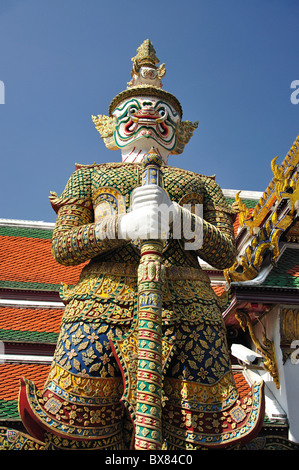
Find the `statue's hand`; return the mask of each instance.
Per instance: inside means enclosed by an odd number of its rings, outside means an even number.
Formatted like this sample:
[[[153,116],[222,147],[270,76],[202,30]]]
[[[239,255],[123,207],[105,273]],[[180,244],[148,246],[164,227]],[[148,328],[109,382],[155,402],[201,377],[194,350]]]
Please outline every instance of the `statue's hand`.
[[[118,228],[119,238],[147,240],[150,239],[168,239],[170,231],[170,225],[179,215],[179,206],[171,201],[166,192],[158,186],[154,185],[147,185],[136,188],[132,195],[132,208],[130,212],[120,218]]]

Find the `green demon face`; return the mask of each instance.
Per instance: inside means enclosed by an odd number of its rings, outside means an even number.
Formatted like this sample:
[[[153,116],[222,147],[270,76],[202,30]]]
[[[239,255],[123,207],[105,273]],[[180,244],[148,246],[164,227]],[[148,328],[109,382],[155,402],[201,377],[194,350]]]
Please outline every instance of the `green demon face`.
[[[125,101],[117,108],[114,110],[113,114],[116,118],[116,122],[114,134],[114,140],[118,148],[122,149],[122,153],[128,155],[133,152],[136,156],[136,149],[141,153],[149,150],[153,147],[160,151],[161,155],[169,155],[176,145],[176,132],[177,126],[180,121],[180,116],[169,103],[158,98],[150,97],[136,97]]]

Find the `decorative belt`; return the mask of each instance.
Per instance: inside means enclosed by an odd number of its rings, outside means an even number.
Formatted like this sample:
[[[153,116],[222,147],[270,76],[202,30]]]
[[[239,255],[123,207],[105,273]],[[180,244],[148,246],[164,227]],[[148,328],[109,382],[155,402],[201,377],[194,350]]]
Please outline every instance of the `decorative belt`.
[[[105,262],[96,264],[94,263],[88,265],[83,268],[80,278],[92,275],[104,275],[102,274],[126,277],[132,277],[137,278],[138,265],[123,263]],[[165,271],[166,279],[171,280],[199,280],[210,284],[210,280],[208,275],[199,267],[198,268],[189,266],[166,266]]]

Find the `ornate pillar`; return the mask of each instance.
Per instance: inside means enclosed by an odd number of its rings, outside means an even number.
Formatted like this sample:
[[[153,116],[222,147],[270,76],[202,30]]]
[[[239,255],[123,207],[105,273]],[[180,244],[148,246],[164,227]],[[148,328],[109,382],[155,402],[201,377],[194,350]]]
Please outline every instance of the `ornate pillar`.
[[[157,450],[162,448],[162,424],[161,420],[162,414],[162,288],[164,277],[164,267],[162,263],[162,252],[163,242],[159,240],[150,240],[141,242],[141,258],[138,273],[138,336],[137,347],[138,351],[137,378],[136,420],[135,431],[135,450]],[[160,168],[162,161],[155,152],[151,152],[145,157],[144,164],[143,184],[157,184],[162,187],[162,178]]]

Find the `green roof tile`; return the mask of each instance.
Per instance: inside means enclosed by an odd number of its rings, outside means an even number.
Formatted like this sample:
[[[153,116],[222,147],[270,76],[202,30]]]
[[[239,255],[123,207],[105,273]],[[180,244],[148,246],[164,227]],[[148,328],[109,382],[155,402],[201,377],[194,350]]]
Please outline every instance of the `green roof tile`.
[[[242,199],[242,203],[244,203],[245,204],[247,208],[255,208],[255,207],[259,201],[255,199]],[[227,197],[226,200],[228,203],[229,204],[231,205],[236,202],[234,198],[231,198]]]
[[[20,418],[18,408],[18,402],[15,400],[6,400],[0,399],[0,419],[1,421],[10,420],[20,420]]]
[[[299,265],[299,250],[295,249],[287,248],[277,263],[273,268],[266,279],[261,285],[261,287],[267,286],[276,287],[299,288],[299,277],[289,272],[294,267]]]
[[[16,227],[0,226],[0,236],[24,237],[27,238],[50,239],[52,238],[52,236],[53,230],[49,229],[34,228],[20,227]]]
[[[58,333],[44,332],[27,331],[13,330],[0,329],[0,340],[3,341],[30,342],[28,343],[41,343],[56,344],[58,339]]]
[[[5,281],[1,281],[0,279],[0,288],[15,289],[27,290],[48,291],[54,291],[58,292],[61,288],[61,284],[40,283],[32,282],[27,282]]]

